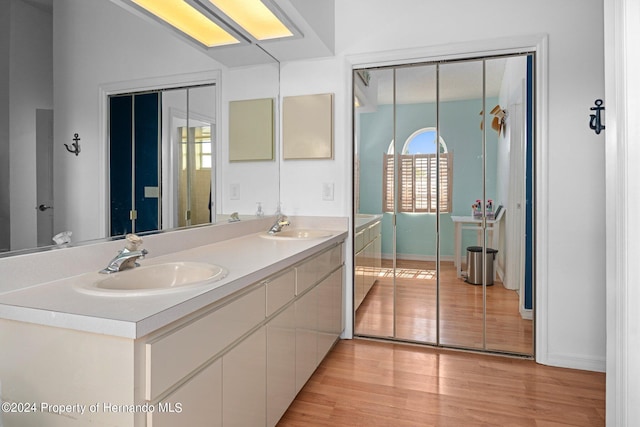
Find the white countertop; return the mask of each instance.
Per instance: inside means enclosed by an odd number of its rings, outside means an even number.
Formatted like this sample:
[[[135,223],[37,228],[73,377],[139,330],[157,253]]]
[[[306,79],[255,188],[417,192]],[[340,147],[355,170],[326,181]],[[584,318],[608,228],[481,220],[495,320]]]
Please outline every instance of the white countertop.
[[[130,297],[93,296],[78,292],[73,286],[81,280],[90,280],[99,276],[97,271],[62,279],[6,293],[0,295],[0,318],[128,338],[140,338],[168,324],[257,282],[321,250],[345,239],[348,230],[340,230],[325,238],[305,240],[282,240],[266,239],[254,233],[212,244],[181,251],[140,261],[140,265],[147,265],[178,261],[206,262],[227,268],[229,274],[223,279],[196,289],[188,289],[167,294]]]
[[[355,231],[358,232],[368,226],[376,222],[381,220],[383,216],[382,214],[356,214],[354,221]]]

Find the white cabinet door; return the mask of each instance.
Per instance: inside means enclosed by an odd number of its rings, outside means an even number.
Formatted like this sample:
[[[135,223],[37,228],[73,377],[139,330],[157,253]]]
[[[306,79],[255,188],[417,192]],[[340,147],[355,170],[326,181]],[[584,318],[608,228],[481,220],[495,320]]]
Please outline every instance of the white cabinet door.
[[[333,278],[332,285],[333,289],[332,296],[333,296],[332,313],[331,317],[332,321],[331,329],[337,339],[344,330],[344,303],[343,305],[344,297],[344,267],[342,267],[332,274]]]
[[[296,329],[295,333],[296,343],[296,393],[299,392],[316,368],[317,342],[318,306],[317,287],[304,295],[295,302],[295,315]]]
[[[318,307],[317,362],[318,365],[327,354],[343,330],[342,312],[343,282],[343,267],[334,272],[318,285],[317,291]]]
[[[365,282],[365,254],[364,250],[363,250],[356,254],[355,259],[354,291],[354,309],[358,309],[364,298]]]
[[[167,397],[155,405],[155,411],[148,414],[147,426],[152,427],[197,426],[208,426],[213,427],[222,426],[222,360],[218,359],[213,363],[192,378]]]
[[[381,252],[382,248],[382,240],[381,235],[378,235],[374,241],[374,251],[375,261],[374,276],[375,274],[374,283],[380,273],[382,262]]]
[[[342,269],[339,269],[323,280],[317,287],[318,311],[317,355],[316,357],[318,365],[329,351],[333,345],[338,335],[336,332],[336,303],[337,305],[336,295],[338,291],[338,286],[342,279]]]
[[[296,364],[295,323],[295,306],[292,304],[269,322],[266,327],[267,335],[267,426],[275,426],[296,396],[295,368]]]
[[[225,427],[265,426],[266,420],[266,337],[265,328],[261,327],[222,357],[222,370],[223,384],[222,388],[223,400],[222,422]]]

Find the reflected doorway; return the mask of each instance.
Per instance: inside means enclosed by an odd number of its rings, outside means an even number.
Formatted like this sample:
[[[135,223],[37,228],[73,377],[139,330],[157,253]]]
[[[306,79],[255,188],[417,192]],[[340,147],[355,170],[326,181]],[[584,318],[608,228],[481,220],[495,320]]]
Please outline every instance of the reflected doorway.
[[[530,356],[534,355],[533,296],[533,203],[534,53],[354,70],[354,204],[355,208],[354,335],[474,350]]]
[[[113,236],[215,222],[215,153],[215,111],[216,89],[214,84],[201,85],[113,95],[109,96],[109,160],[110,235]]]
[[[54,204],[53,181],[53,109],[36,109],[36,182],[37,204],[36,208],[37,214],[37,243],[38,247],[51,245],[54,234],[54,221],[53,214]]]

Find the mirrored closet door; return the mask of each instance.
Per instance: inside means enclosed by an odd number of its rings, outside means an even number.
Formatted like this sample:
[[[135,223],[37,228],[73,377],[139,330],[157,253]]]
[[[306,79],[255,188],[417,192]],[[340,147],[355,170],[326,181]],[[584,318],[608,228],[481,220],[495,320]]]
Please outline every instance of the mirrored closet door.
[[[505,56],[354,70],[354,204],[355,210],[354,335],[458,348],[533,356],[533,204],[531,199],[533,178],[533,54]]]
[[[115,236],[133,232],[141,232],[203,224],[215,222],[215,142],[214,138],[216,125],[215,112],[216,85],[211,84],[197,86],[162,89],[109,96],[109,171],[110,235]]]

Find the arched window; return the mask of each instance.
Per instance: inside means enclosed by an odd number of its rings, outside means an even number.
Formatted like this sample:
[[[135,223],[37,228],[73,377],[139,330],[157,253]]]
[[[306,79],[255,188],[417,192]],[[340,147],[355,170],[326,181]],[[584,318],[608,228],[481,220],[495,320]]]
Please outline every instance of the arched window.
[[[417,130],[406,140],[398,157],[398,212],[411,212],[436,213],[439,204],[440,213],[451,213],[452,201],[452,186],[453,156],[448,151],[446,144],[443,139],[439,137],[438,154],[436,147],[437,132],[435,128],[429,127]],[[391,141],[388,151],[383,160],[383,184],[385,190],[383,196],[383,211],[388,212],[394,212],[394,182],[395,178],[394,169],[396,163],[394,157],[394,141]],[[440,192],[438,201],[438,186]]]

